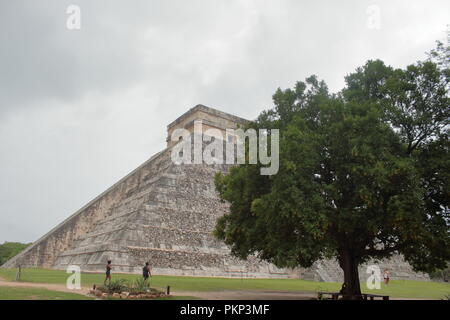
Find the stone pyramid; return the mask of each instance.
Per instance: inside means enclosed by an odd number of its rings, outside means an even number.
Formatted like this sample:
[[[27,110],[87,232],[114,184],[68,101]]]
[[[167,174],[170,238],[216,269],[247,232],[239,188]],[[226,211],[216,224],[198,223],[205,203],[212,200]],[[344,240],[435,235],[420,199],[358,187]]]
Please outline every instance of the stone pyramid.
[[[280,278],[297,277],[314,280],[329,281],[342,281],[344,275],[335,261],[322,261],[317,263],[309,270],[299,269],[291,270],[279,268],[253,257],[243,261],[231,256],[228,247],[214,238],[212,234],[217,218],[226,213],[229,206],[220,200],[216,192],[213,179],[216,172],[226,172],[230,165],[175,165],[171,159],[171,152],[175,142],[170,140],[171,133],[177,128],[192,130],[195,121],[200,119],[206,128],[215,128],[223,131],[227,128],[235,128],[246,120],[199,104],[168,125],[167,148],[154,156],[42,237],[21,253],[8,261],[3,267],[39,267],[59,269],[66,269],[70,265],[79,265],[82,271],[104,271],[106,260],[112,260],[115,272],[140,273],[143,265],[147,260],[151,263],[153,274],[201,276]],[[390,268],[393,278],[426,278],[426,276],[415,274],[406,262],[389,260],[383,263],[383,268]],[[364,275],[365,270],[362,266],[359,274]]]
[[[150,159],[53,229],[20,254],[7,262],[3,267],[39,267],[64,269],[69,265],[79,265],[82,271],[103,271],[107,260],[112,259],[115,272],[140,272],[144,263],[149,260],[155,274],[204,276],[245,277],[286,277],[291,276],[292,271],[279,269],[254,257],[245,262],[232,257],[224,244],[214,238],[212,234],[217,218],[227,212],[228,205],[220,201],[214,187],[214,174],[219,171],[226,172],[229,165],[177,165],[172,162],[170,156],[173,143],[168,139],[168,147]],[[246,120],[203,106],[198,105],[176,120],[168,126],[168,137],[175,128],[191,128],[194,120],[201,119],[206,127],[223,129],[235,127]]]

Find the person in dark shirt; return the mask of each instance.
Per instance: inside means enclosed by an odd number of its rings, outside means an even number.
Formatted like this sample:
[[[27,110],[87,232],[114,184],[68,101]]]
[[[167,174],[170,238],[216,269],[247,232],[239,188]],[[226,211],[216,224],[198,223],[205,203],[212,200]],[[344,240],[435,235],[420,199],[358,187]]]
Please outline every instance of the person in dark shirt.
[[[150,269],[149,262],[146,262],[144,267],[143,268],[143,275],[144,281],[148,281],[147,280],[151,274]]]
[[[104,283],[106,286],[106,283],[109,279],[109,283],[111,283],[111,273],[112,267],[111,260],[109,260],[107,261],[106,270],[106,277]]]

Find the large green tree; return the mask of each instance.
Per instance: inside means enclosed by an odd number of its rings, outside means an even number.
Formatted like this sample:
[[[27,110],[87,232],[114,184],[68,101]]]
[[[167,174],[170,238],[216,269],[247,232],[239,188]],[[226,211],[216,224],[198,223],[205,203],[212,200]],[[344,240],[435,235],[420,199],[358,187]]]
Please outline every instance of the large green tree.
[[[420,62],[403,70],[385,66],[382,61],[371,61],[346,77],[347,87],[338,94],[330,94],[324,82],[320,82],[313,76],[297,84],[294,89],[278,90],[273,97],[275,107],[262,113],[249,127],[280,130],[280,171],[274,176],[260,176],[259,165],[244,165],[233,167],[227,175],[216,175],[216,187],[222,199],[230,202],[230,212],[219,219],[214,234],[230,246],[233,254],[244,259],[252,253],[280,267],[309,267],[318,259],[335,257],[344,272],[344,293],[351,297],[361,293],[357,266],[371,259],[383,259],[399,252],[418,271],[431,271],[445,266],[450,257],[449,220],[449,186],[448,122],[449,118],[448,69],[431,61]]]

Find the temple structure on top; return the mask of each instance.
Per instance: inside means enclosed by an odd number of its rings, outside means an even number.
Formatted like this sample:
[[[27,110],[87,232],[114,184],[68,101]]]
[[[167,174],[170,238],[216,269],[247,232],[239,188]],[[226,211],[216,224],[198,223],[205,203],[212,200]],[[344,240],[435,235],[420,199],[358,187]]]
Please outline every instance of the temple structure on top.
[[[171,137],[175,129],[185,129],[192,133],[194,132],[194,125],[195,121],[201,120],[203,131],[210,129],[215,129],[221,131],[222,137],[226,137],[226,129],[236,129],[241,126],[244,126],[248,120],[208,107],[201,105],[197,105],[172,122],[167,127],[167,147],[171,147],[178,142],[172,141]]]

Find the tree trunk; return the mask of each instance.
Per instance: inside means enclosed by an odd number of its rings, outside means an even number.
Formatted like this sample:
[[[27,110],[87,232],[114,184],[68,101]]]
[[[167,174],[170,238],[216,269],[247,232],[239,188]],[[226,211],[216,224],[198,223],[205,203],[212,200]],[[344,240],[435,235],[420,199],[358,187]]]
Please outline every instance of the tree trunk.
[[[339,254],[339,263],[344,272],[344,284],[342,290],[343,295],[344,293],[344,299],[361,299],[361,293],[359,277],[358,266],[358,259],[353,256],[349,251],[346,250]]]

